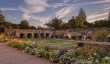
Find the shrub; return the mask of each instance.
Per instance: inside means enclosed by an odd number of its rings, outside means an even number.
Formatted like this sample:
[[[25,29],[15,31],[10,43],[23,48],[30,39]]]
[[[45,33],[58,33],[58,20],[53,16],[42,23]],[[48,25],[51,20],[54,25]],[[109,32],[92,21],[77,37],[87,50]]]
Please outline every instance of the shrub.
[[[107,30],[103,29],[99,29],[101,30],[96,30],[93,35],[92,38],[93,41],[101,41],[99,42],[107,41],[107,38],[108,34]]]
[[[76,61],[74,57],[76,57],[76,52],[72,50],[68,50],[68,51],[64,53],[65,54],[61,56],[60,59],[59,64],[71,64],[71,63]]]
[[[46,55],[45,54],[46,51],[44,49],[40,49],[36,48],[35,54],[36,52],[36,57],[44,57],[44,59]]]
[[[110,57],[104,57],[102,60],[101,64],[110,64]]]
[[[8,40],[7,36],[3,34],[0,34],[0,40],[3,41]]]
[[[59,52],[59,50],[54,50],[50,52],[50,56],[49,59],[52,63],[53,62],[57,63],[59,60],[58,56],[57,55]]]

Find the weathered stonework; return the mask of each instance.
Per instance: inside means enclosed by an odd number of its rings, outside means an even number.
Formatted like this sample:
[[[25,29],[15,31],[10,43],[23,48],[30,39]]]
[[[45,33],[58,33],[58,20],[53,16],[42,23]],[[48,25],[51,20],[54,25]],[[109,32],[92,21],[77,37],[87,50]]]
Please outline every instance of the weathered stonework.
[[[20,38],[62,38],[71,39],[82,40],[91,39],[92,36],[94,31],[98,29],[81,29],[67,30],[40,30],[26,29],[6,29],[5,32],[7,35],[7,36],[11,37],[9,36],[13,37],[11,36],[15,37]],[[108,30],[110,33],[109,29]]]

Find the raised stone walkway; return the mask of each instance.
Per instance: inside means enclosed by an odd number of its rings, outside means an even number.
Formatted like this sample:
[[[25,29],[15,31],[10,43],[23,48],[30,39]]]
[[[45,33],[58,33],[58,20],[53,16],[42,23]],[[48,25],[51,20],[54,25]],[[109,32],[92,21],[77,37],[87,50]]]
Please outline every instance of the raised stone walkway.
[[[52,63],[45,59],[41,58],[36,58],[35,56],[24,53],[22,51],[15,48],[13,48],[9,46],[6,45],[6,43],[0,43],[0,64],[52,64]]]

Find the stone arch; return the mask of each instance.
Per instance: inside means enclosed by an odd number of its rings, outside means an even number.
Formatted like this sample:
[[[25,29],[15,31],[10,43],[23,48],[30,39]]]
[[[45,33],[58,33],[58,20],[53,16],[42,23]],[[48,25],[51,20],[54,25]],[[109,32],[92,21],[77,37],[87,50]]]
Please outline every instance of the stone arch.
[[[42,38],[44,38],[44,33],[41,33],[40,36]]]
[[[108,39],[108,42],[110,42],[110,37],[106,38]]]
[[[49,33],[46,33],[46,38],[49,38]]]
[[[65,39],[69,39],[69,37],[67,36],[65,36]]]
[[[77,37],[73,36],[70,38],[76,40],[76,38]]]
[[[38,38],[38,36],[39,38],[38,33],[34,33],[34,38]]]
[[[27,36],[27,38],[32,38],[32,34],[30,33],[28,33]]]
[[[62,38],[60,39],[64,38],[64,36],[62,33],[60,36],[59,34],[59,38]]]
[[[24,33],[20,33],[22,34],[19,34],[20,38],[24,38],[25,34]]]
[[[87,36],[86,38],[87,40],[91,40],[93,38],[91,36]]]
[[[55,38],[58,38],[58,35],[55,35]]]
[[[82,36],[78,36],[78,40],[82,40]]]
[[[84,45],[83,41],[82,43],[81,41],[79,44],[78,42],[78,47],[83,47]]]
[[[55,37],[53,36],[52,34],[51,38]]]

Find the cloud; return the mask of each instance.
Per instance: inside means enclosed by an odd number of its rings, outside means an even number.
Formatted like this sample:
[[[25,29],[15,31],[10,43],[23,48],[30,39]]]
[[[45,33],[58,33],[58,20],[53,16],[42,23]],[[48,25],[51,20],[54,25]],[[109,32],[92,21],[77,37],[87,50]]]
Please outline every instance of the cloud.
[[[65,0],[62,2],[67,3],[71,0]]]
[[[44,23],[48,22],[50,20],[50,16],[48,17],[42,17],[36,16],[32,16],[32,19],[38,21],[40,21]]]
[[[75,0],[72,2],[78,2],[80,0]]]
[[[56,13],[56,17],[62,18],[66,16],[68,14],[75,10],[76,10],[77,7],[70,5],[72,6],[68,6],[61,9],[57,12]]]
[[[15,11],[19,9],[13,8],[0,8],[1,11]]]
[[[106,19],[108,17],[105,16],[101,16],[103,17],[98,17],[87,21],[92,22],[99,20]]]
[[[100,1],[90,2],[79,4],[77,5],[85,5],[96,4],[108,3],[110,2],[110,0],[102,0]]]
[[[58,8],[58,7],[62,7],[67,5],[69,4],[63,3],[55,3],[53,4],[49,4],[49,7]]]
[[[26,6],[20,6],[19,8],[22,12],[27,13],[36,13],[44,11],[48,5],[47,0],[24,0]]]
[[[108,14],[108,12],[104,12],[106,13],[97,13],[90,15],[87,17],[89,22],[94,22],[92,21],[103,19],[107,18]]]
[[[96,4],[109,3],[110,1],[110,0],[104,0],[91,2],[83,3],[72,4],[68,3],[70,0],[65,0],[61,3],[57,3],[51,4],[50,3],[48,7],[58,8],[59,7],[68,6],[72,5],[77,6],[82,6],[87,5]],[[75,0],[72,2],[76,2],[80,0]]]
[[[56,8],[65,6],[70,5],[67,3],[71,0],[63,0],[63,2],[61,3],[57,3],[51,4],[50,3],[48,7],[51,7]]]
[[[32,13],[37,13],[45,11],[45,10],[48,6],[47,0],[24,0],[24,2],[25,4],[21,6],[19,6],[19,10],[23,12],[23,14],[22,18],[27,20],[31,19],[31,16],[30,15],[34,14]]]
[[[22,19],[26,20],[30,20],[31,16],[31,15],[24,13]]]
[[[17,21],[17,18],[11,15],[6,15],[5,17],[6,21],[14,22]]]
[[[105,10],[109,10],[110,8],[110,7],[106,7],[106,8],[103,9]]]

